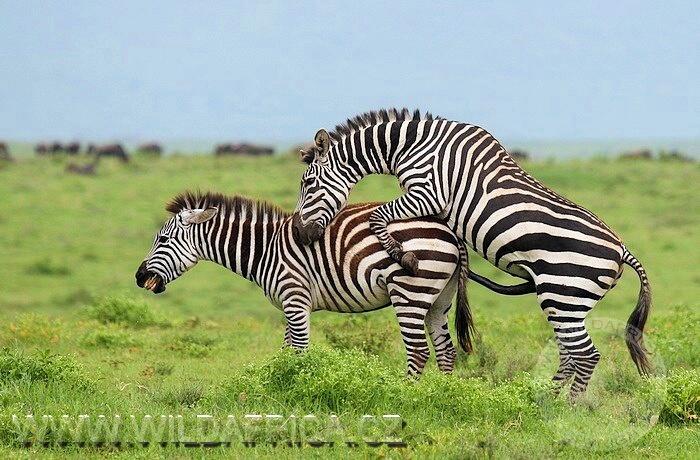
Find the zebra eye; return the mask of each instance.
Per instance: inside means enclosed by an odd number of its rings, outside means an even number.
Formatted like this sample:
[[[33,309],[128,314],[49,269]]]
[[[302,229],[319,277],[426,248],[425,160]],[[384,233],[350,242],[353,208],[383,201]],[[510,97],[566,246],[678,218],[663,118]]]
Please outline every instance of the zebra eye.
[[[315,181],[315,178],[313,177],[309,177],[305,179],[304,178],[303,185],[309,187],[313,185]]]
[[[158,240],[161,243],[167,243],[169,239],[169,237],[164,235],[161,235]]]

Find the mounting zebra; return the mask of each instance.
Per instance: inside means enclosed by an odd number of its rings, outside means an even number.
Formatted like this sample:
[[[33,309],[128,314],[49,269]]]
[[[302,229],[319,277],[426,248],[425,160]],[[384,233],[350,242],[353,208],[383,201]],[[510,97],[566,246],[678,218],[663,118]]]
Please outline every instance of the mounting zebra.
[[[464,286],[468,269],[465,249],[447,226],[436,219],[428,218],[390,224],[389,229],[400,242],[422,258],[422,268],[415,274],[409,274],[390,258],[370,229],[368,219],[379,204],[362,204],[345,208],[323,234],[319,242],[307,247],[296,240],[291,215],[272,205],[237,196],[229,197],[214,193],[186,193],[174,197],[166,209],[173,214],[156,234],[151,250],[136,272],[137,286],[159,293],[170,283],[201,260],[213,261],[258,284],[271,302],[284,313],[287,321],[285,344],[301,350],[309,346],[309,315],[312,311],[323,310],[347,313],[372,311],[391,305],[395,309],[407,355],[408,375],[419,376],[430,354],[424,330],[427,326],[440,370],[451,373],[456,354],[447,325],[447,317],[454,294],[458,290],[456,326],[460,343],[468,352],[471,348],[471,319]]]
[[[560,353],[560,366],[553,379],[561,387],[574,378],[569,392],[572,398],[584,392],[600,356],[585,327],[585,316],[620,278],[624,263],[632,266],[639,276],[641,285],[638,302],[627,323],[626,340],[631,356],[640,373],[647,374],[650,368],[642,338],[642,333],[651,305],[650,285],[643,267],[611,229],[592,213],[550,190],[520,168],[491,134],[477,126],[402,110],[391,109],[359,115],[330,132],[321,129],[315,136],[315,145],[301,154],[308,167],[302,179],[296,222],[301,240],[307,243],[315,240],[345,204],[351,189],[362,178],[370,174],[388,174],[396,176],[405,194],[378,207],[370,216],[370,227],[394,260],[413,273],[423,264],[419,254],[397,241],[388,230],[387,225],[396,220],[437,215],[452,229],[462,242],[503,271],[534,283],[539,304],[554,330]]]

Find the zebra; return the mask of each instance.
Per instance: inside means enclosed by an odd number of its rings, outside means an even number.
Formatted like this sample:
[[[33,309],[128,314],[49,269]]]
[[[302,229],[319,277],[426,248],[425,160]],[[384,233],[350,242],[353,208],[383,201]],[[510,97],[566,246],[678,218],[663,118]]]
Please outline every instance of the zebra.
[[[405,194],[376,208],[370,215],[370,227],[392,258],[413,274],[419,267],[419,255],[402,245],[386,228],[395,220],[435,216],[445,222],[466,245],[503,271],[531,282],[542,310],[554,330],[560,357],[560,365],[553,379],[559,390],[572,380],[569,395],[572,400],[584,392],[600,356],[585,327],[586,315],[620,279],[624,263],[633,267],[641,281],[637,305],[628,320],[625,337],[630,354],[640,374],[647,375],[651,369],[641,335],[651,307],[651,287],[644,268],[613,231],[593,213],[550,190],[518,166],[499,142],[482,127],[406,110],[391,109],[365,113],[348,120],[333,131],[319,130],[312,148],[301,152],[308,166],[303,176],[295,220],[301,240],[306,243],[313,242],[345,204],[350,191],[359,180],[370,174],[387,174],[396,176]]]
[[[217,193],[185,192],[173,198],[166,208],[172,215],[157,233],[150,251],[135,273],[136,285],[156,293],[164,292],[167,285],[203,259],[215,262],[257,284],[272,304],[284,313],[286,320],[284,344],[303,351],[309,345],[310,325],[309,316],[312,311],[324,310],[345,313],[365,312],[394,306],[407,356],[407,375],[419,377],[430,355],[425,333],[426,327],[432,342],[439,369],[447,374],[453,371],[456,354],[447,323],[453,295],[458,290],[456,327],[460,345],[469,353],[474,329],[465,290],[469,262],[454,233],[443,223],[429,217],[390,224],[389,229],[396,238],[422,258],[421,271],[411,275],[392,260],[369,228],[368,218],[380,204],[368,203],[346,207],[326,230],[319,241],[309,246],[300,243],[290,214],[273,205],[239,196],[226,196]]]

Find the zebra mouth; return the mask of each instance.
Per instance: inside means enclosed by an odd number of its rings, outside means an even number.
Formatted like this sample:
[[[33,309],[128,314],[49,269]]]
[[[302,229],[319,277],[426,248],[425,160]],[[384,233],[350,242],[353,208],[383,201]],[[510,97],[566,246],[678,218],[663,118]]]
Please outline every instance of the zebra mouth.
[[[138,268],[135,275],[135,278],[137,286],[151,291],[155,293],[160,293],[165,291],[165,280],[161,276],[146,268],[147,261],[144,260]]]
[[[165,291],[165,284],[162,278],[158,274],[154,274],[148,278],[144,283],[143,288],[147,289],[156,294],[161,293]]]
[[[165,291],[165,286],[166,284],[163,278],[159,275],[145,268],[145,262],[143,262],[137,271],[135,277],[137,286],[153,292],[157,294]]]

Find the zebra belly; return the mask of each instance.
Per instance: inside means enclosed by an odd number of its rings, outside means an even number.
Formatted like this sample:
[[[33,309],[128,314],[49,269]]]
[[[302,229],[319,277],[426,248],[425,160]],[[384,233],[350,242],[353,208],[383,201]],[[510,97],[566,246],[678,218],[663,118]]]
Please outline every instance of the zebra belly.
[[[314,300],[312,311],[328,311],[346,313],[357,313],[373,311],[381,309],[391,305],[390,299],[386,290],[379,292],[373,291],[374,295],[366,297],[366,301],[358,301],[360,296],[356,293],[344,292],[342,296],[334,297],[328,294],[317,296]]]

